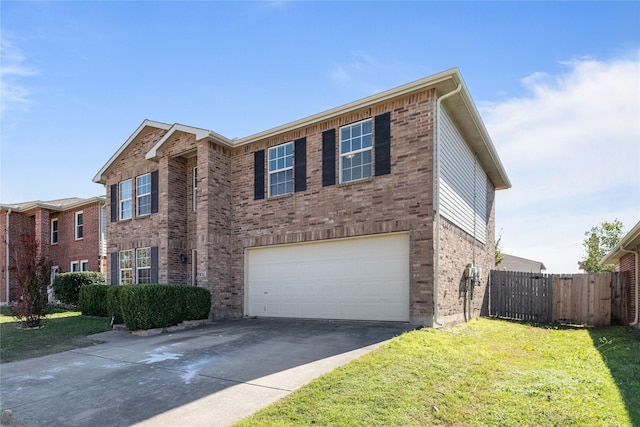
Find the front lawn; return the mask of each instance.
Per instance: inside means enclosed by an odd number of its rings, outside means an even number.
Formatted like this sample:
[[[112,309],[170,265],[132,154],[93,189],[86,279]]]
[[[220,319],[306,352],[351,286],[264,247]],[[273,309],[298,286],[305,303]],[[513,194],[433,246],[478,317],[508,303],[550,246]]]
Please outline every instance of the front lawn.
[[[480,319],[448,329],[422,329],[406,333],[375,351],[316,380],[275,404],[240,422],[237,426],[270,425],[407,426],[441,425],[456,426],[640,426],[640,330],[627,327],[579,328],[524,324],[492,319]]]
[[[38,329],[22,329],[6,307],[0,309],[0,363],[8,362],[47,355],[86,346],[92,345],[96,342],[85,338],[88,335],[111,330],[110,319],[101,317],[82,316],[80,312],[57,309],[52,309],[50,313],[42,323],[42,327]]]

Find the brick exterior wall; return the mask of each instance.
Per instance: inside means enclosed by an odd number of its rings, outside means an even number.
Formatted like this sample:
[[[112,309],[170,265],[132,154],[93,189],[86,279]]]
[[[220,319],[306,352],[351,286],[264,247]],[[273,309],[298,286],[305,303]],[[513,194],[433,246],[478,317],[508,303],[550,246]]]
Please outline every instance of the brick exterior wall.
[[[635,299],[636,291],[635,287],[636,285],[635,255],[631,253],[627,253],[621,257],[619,263],[619,271],[629,271],[630,280],[630,284],[628,296],[628,301],[629,317],[630,321],[634,321],[640,302]],[[640,246],[631,249],[636,251],[640,251]],[[640,325],[636,326],[640,327]]]
[[[40,244],[39,251],[55,266],[59,267],[59,272],[70,272],[71,261],[80,261],[87,260],[89,271],[101,271],[102,261],[99,251],[99,214],[101,203],[94,202],[84,205],[60,211],[47,209],[38,207],[24,212],[12,211],[9,217],[9,242],[16,242],[23,233],[35,236]],[[17,283],[11,280],[12,275],[11,268],[12,262],[10,250],[9,269],[6,264],[6,244],[7,240],[6,225],[7,211],[3,210],[0,216],[0,233],[1,237],[0,260],[0,269],[2,276],[0,299],[2,303],[7,303],[6,289],[7,273],[10,284],[9,301],[14,302],[18,298]],[[83,239],[75,240],[75,213],[83,211]],[[51,222],[54,218],[58,220],[58,243],[51,244]]]
[[[137,218],[134,211],[133,220],[108,222],[108,253],[114,253],[124,249],[157,246],[159,255],[158,283],[190,284],[194,282],[212,291],[212,312],[215,317],[240,316],[244,314],[245,250],[251,247],[304,242],[396,232],[410,232],[410,318],[413,323],[433,325],[435,245],[434,241],[433,172],[435,90],[427,90],[362,108],[231,149],[206,139],[196,141],[194,134],[175,132],[161,147],[159,161],[145,160],[145,155],[168,131],[149,127],[142,132],[104,173],[107,187],[126,179],[133,179],[135,193],[135,176],[159,170],[159,212],[146,217]],[[338,183],[339,161],[336,154],[336,184],[324,187],[322,183],[322,132],[376,116],[391,112],[391,173],[348,184]],[[476,316],[482,302],[488,275],[493,264],[494,218],[494,187],[487,189],[488,210],[487,245],[480,244],[452,224],[442,221],[440,257],[440,282],[438,300],[439,313],[446,321],[457,321],[461,316],[464,298],[460,290],[460,276],[467,263],[474,259],[484,272],[483,282],[474,289],[473,311]],[[266,196],[267,177],[265,173],[265,199],[254,200],[254,152],[306,137],[306,190],[272,198]],[[198,165],[198,208],[193,212],[193,168]]]

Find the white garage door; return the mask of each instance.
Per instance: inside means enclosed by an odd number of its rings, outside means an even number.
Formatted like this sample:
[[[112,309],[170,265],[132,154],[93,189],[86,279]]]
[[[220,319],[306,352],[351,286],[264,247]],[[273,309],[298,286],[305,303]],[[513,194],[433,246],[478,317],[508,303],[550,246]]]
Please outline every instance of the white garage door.
[[[312,243],[252,248],[246,250],[246,314],[252,316],[368,320],[409,321],[409,235],[405,233],[360,238],[342,239]]]

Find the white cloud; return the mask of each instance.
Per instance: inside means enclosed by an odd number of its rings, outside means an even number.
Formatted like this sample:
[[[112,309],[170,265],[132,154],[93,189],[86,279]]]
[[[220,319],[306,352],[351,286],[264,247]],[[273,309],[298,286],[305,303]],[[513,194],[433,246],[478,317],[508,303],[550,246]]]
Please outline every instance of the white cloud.
[[[10,109],[24,106],[30,102],[31,91],[19,81],[25,77],[30,77],[39,73],[35,68],[25,65],[26,61],[26,57],[19,48],[4,36],[0,40],[0,55],[2,58],[0,65],[0,111],[4,111]]]
[[[522,84],[529,90],[529,96],[483,105],[481,109],[486,125],[514,187],[497,195],[497,229],[503,228],[503,252],[540,260],[551,270],[569,273],[577,270],[576,263],[583,253],[582,244],[584,231],[602,222],[619,218],[629,230],[640,218],[640,69],[639,52],[634,52],[633,57],[606,61],[583,59],[566,63],[567,72],[557,75],[536,72],[522,80]]]

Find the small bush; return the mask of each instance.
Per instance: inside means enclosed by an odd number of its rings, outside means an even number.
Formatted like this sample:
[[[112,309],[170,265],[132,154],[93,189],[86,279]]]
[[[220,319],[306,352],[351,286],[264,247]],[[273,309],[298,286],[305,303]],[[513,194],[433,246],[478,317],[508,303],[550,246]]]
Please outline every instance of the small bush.
[[[54,291],[57,299],[66,304],[78,305],[80,288],[87,285],[100,285],[105,284],[105,278],[103,274],[98,272],[72,272],[70,273],[62,273],[56,276],[54,283]]]
[[[207,289],[188,286],[151,284],[122,287],[120,293],[122,314],[125,325],[130,330],[142,329],[163,328],[178,324],[184,320],[192,320],[209,318],[211,295]]]
[[[122,311],[121,298],[121,292],[124,287],[118,286],[108,286],[107,299],[106,303],[107,305],[107,312],[109,317],[113,317],[113,324],[119,324],[124,323]]]
[[[208,289],[192,286],[184,287],[184,320],[193,320],[208,319],[211,307],[211,294]]]
[[[89,315],[105,317],[109,317],[109,312],[107,303],[108,299],[108,293],[110,286],[102,285],[84,285],[79,289],[78,306],[83,315]]]

